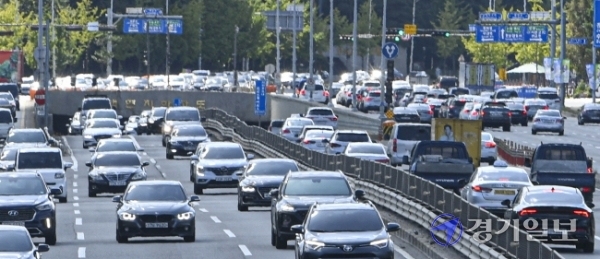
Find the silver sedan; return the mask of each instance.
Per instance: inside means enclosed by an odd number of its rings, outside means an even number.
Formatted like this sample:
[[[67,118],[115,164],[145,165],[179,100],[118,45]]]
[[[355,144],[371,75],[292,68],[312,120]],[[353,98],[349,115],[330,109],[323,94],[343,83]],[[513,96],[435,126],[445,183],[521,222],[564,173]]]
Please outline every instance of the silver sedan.
[[[561,136],[564,135],[564,120],[566,120],[566,117],[562,116],[559,110],[538,110],[535,115],[533,119],[533,124],[530,132],[534,135],[540,132],[552,132],[557,133]]]

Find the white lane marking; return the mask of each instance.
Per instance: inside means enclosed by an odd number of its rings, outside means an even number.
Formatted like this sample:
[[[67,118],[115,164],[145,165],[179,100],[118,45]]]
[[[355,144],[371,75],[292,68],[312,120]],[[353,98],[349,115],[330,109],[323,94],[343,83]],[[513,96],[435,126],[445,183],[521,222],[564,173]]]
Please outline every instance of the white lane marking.
[[[82,225],[82,218],[76,218],[75,223],[77,225]]]
[[[78,250],[78,258],[86,258],[86,248],[84,247],[79,247]]]
[[[77,232],[77,240],[82,240],[86,239],[84,237],[84,233],[82,232]]]
[[[209,211],[207,209],[203,208],[199,208],[198,210],[202,212],[206,213]]]
[[[73,171],[77,172],[78,170],[78,164],[77,160],[74,155],[73,152],[73,151],[70,147],[66,137],[64,135],[62,138],[64,144],[67,148],[68,151],[69,149],[70,157],[71,159],[73,164],[71,168]]]
[[[78,214],[77,215],[82,213],[79,211],[81,210],[74,210],[74,214]]]
[[[155,164],[156,169],[157,169],[162,176],[163,178],[167,178],[166,174],[162,171],[161,166],[157,164]]]
[[[150,161],[152,164],[156,164],[156,160],[153,158],[151,158]]]
[[[79,203],[73,203],[74,208],[75,207],[79,207]]]
[[[147,153],[145,152],[141,153],[145,156],[147,156]]]
[[[72,189],[73,193],[78,193],[78,189],[73,189],[73,191]]]
[[[135,145],[138,149],[142,148],[139,144],[136,139],[133,135],[128,135],[129,138],[133,140],[132,141],[136,144]]]
[[[78,175],[76,174],[74,174],[73,177],[74,179],[78,179]]]
[[[231,231],[227,229],[222,230],[224,231],[226,235],[227,235],[231,238],[232,238],[236,237],[234,233]]]
[[[73,199],[75,200],[79,200],[79,197],[78,196],[74,196]]]
[[[407,252],[403,249],[399,247],[396,245],[394,245],[394,251],[400,254],[406,259],[414,259],[414,257],[413,257]]]
[[[215,216],[210,216],[211,219],[216,223],[221,223],[221,221]]]
[[[78,183],[77,182],[73,182],[73,187],[78,187]]]
[[[238,245],[238,246],[244,255],[245,256],[252,256],[252,254],[248,248],[244,245]]]

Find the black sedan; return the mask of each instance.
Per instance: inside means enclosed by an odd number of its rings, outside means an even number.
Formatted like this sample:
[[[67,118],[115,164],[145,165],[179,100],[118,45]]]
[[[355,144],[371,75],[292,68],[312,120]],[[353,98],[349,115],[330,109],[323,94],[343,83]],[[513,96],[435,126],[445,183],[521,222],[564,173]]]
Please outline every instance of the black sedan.
[[[95,197],[99,193],[118,193],[122,192],[126,189],[127,185],[134,181],[142,181],[147,179],[145,168],[150,162],[142,162],[137,152],[105,152],[99,153],[93,156],[90,162],[86,162],[86,166],[90,168],[88,175],[88,197]]]
[[[578,121],[578,125],[583,125],[586,123],[600,123],[600,104],[594,103],[590,103],[582,106],[580,111],[577,117]]]
[[[270,206],[272,198],[270,196],[270,191],[278,189],[286,174],[291,171],[294,172],[299,171],[297,163],[291,159],[258,159],[250,162],[244,171],[239,174],[238,178],[240,182],[238,188],[238,211],[247,211],[249,206]]]
[[[201,124],[192,124],[188,125],[181,125],[175,126],[170,135],[166,137],[166,159],[172,159],[176,156],[191,156],[197,148],[199,143],[210,142],[210,139],[206,131]]]
[[[113,197],[113,202],[118,203],[117,208],[117,221],[116,238],[117,242],[122,243],[128,242],[129,238],[136,237],[157,237],[174,236],[183,237],[185,242],[195,242],[195,213],[192,203],[200,201],[199,196],[191,196],[188,200],[183,187],[179,181],[158,180],[154,181],[134,182],[129,185],[123,196],[117,196]]]
[[[522,126],[528,126],[528,117],[527,112],[524,105],[519,103],[508,103],[507,106],[511,113],[510,119],[511,117],[511,124],[519,124]]]
[[[584,201],[582,194],[578,188],[559,186],[542,185],[538,186],[523,187],[517,194],[514,201],[507,199],[500,203],[509,208],[504,215],[504,219],[515,220],[519,220],[521,230],[528,232],[532,236],[545,242],[566,245],[575,245],[577,249],[581,249],[586,253],[593,253],[595,240],[595,221],[592,209],[593,205],[588,206]]]
[[[41,255],[40,253],[49,251],[49,246],[46,244],[39,244],[35,246],[27,229],[21,226],[14,226],[2,225],[0,228],[0,258],[17,258],[36,259],[40,259]]]

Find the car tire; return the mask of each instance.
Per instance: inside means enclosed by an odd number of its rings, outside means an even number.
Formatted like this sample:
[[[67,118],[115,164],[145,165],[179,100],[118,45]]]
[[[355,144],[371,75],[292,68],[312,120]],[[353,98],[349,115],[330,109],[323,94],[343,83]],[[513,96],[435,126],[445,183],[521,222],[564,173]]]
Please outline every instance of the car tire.
[[[186,242],[195,242],[196,238],[196,233],[195,233],[196,231],[194,226],[193,233],[192,235],[184,236],[183,238],[185,243]]]
[[[97,195],[97,193],[93,191],[88,188],[88,197],[96,197]]]
[[[564,135],[564,131],[565,130],[561,131],[558,132],[559,136],[563,136]]]
[[[527,127],[528,126],[528,122],[526,121],[524,122],[523,123],[522,121],[521,126]]]
[[[82,148],[85,149],[89,148],[84,144],[82,144]]]
[[[533,130],[531,132],[532,135],[536,135],[537,133],[537,131]]]
[[[199,194],[203,194],[203,189],[200,185],[194,184],[194,194],[201,195]]]
[[[509,124],[510,125],[506,125],[502,127],[503,132],[510,132],[511,125]]]
[[[127,243],[129,241],[127,237],[121,235],[119,230],[117,228],[116,233],[116,241],[119,243]]]
[[[67,197],[60,197],[58,198],[59,202],[60,203],[67,203],[68,201]]]
[[[276,245],[276,236],[275,232],[271,226],[272,231],[271,229],[271,245],[274,246]]]
[[[165,147],[166,147],[166,139],[164,136],[162,139],[162,146]]]
[[[53,228],[52,233],[49,234],[44,236],[45,240],[44,239],[45,244],[52,245],[56,245],[57,241],[56,229],[54,229]],[[54,225],[54,222],[53,223]]]
[[[287,247],[287,240],[283,238],[281,238],[276,232],[275,237],[275,245],[276,249],[286,249]]]
[[[584,253],[592,253],[594,252],[594,248],[595,244],[592,240],[592,242],[584,242],[576,244],[576,248],[579,249],[583,250]]]
[[[170,160],[174,159],[174,155],[168,152],[166,152],[166,159]]]
[[[242,212],[247,211],[248,211],[248,206],[242,204],[241,199],[238,193],[238,198],[237,207],[238,211]]]

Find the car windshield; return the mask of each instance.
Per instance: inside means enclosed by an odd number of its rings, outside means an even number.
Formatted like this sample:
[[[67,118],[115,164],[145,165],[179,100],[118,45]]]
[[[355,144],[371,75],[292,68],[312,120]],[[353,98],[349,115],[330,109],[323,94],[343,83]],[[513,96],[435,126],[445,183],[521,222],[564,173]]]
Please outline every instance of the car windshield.
[[[4,177],[0,179],[0,196],[19,195],[42,195],[47,194],[47,190],[45,184],[41,178],[33,177]]]
[[[349,145],[347,148],[346,152],[351,154],[355,153],[368,154],[379,154],[384,155],[386,154],[384,148],[380,145]]]
[[[24,152],[24,153],[18,153],[17,166],[18,169],[47,169],[45,168],[61,169],[63,168],[62,159],[60,152]]]
[[[16,158],[16,154],[18,153],[18,149],[10,149],[4,148],[6,149],[3,149],[1,154],[0,157],[0,161],[9,161],[14,162]]]
[[[119,126],[116,121],[106,120],[102,120],[100,121],[90,121],[88,122],[86,127],[89,128],[119,128]]]
[[[370,140],[368,134],[364,133],[338,133],[336,139],[337,141],[346,142],[370,142]]]
[[[117,154],[103,153],[98,155],[95,159],[94,166],[117,167],[127,167],[140,166],[141,164],[139,157],[135,154],[127,154],[119,153]]]
[[[13,98],[12,94],[8,93],[0,93],[0,98],[2,98],[10,101],[14,100],[14,96]]]
[[[328,109],[313,109],[308,112],[309,117],[310,115],[323,116],[329,116],[333,115],[333,111],[332,111]]]
[[[198,127],[188,127],[184,128],[179,128],[177,129],[173,132],[173,136],[186,136],[199,137],[203,137],[207,136],[207,133],[204,128]]]
[[[541,111],[538,111],[537,115],[542,116],[559,117],[561,117],[560,113],[557,111],[545,111],[539,110]]]
[[[173,184],[153,184],[151,185],[135,185],[128,189],[124,196],[124,201],[178,201],[182,202],[187,200],[184,190],[179,185]]]
[[[94,151],[98,152],[102,152],[121,151],[137,151],[137,149],[134,143],[133,142],[125,141],[101,141],[97,146],[96,150]]]
[[[351,195],[351,191],[350,187],[344,178],[340,177],[311,177],[313,178],[305,177],[300,177],[296,178],[292,177],[287,182],[282,193],[287,196],[347,196]]]
[[[290,171],[294,172],[299,171],[298,167],[295,162],[291,161],[265,161],[263,162],[259,162],[251,163],[246,171],[246,175],[269,175],[284,176]]]
[[[566,193],[562,191],[557,191],[559,190],[552,191],[551,187],[549,186],[547,191],[531,192],[526,195],[525,200],[526,202],[534,204],[537,203],[547,204],[551,204],[554,206],[566,205],[567,206],[572,206],[575,204],[579,204],[583,203],[583,198],[581,194],[572,193]]]
[[[313,130],[309,130],[306,134],[305,138],[309,139],[314,138],[330,139],[334,132],[335,131],[329,131]]]
[[[543,99],[559,99],[559,97],[557,93],[553,92],[541,92],[543,93],[538,93],[538,98]]]
[[[90,119],[97,118],[102,118],[117,119],[117,116],[115,112],[113,111],[94,111],[90,117]]]
[[[99,100],[85,100],[82,107],[82,110],[105,109],[112,109],[110,101],[107,99],[101,99]]]
[[[1,112],[0,113],[0,123],[4,124],[9,123],[13,123],[13,118],[11,112],[7,111],[3,111]]]
[[[33,250],[33,245],[30,237],[27,231],[23,230],[23,231],[10,230],[6,231],[0,231],[0,252],[25,252]]]
[[[310,125],[314,125],[314,122],[312,120],[306,119],[308,120],[288,120],[287,123],[288,126],[301,126]]]
[[[216,78],[210,78],[206,80],[206,84],[221,84],[221,81],[223,80]]]
[[[244,159],[246,158],[242,148],[240,147],[220,147],[216,146],[214,147],[209,147],[204,150],[201,155],[201,158],[206,159]]]
[[[342,209],[338,210],[322,210],[314,211],[310,216],[308,223],[307,230],[314,232],[355,232],[378,231],[383,229],[383,223],[379,215],[375,210],[359,209]]]
[[[397,136],[396,137],[397,139],[406,140],[430,140],[431,138],[431,127],[429,126],[398,126]]]
[[[200,121],[200,116],[198,111],[196,110],[170,110],[166,115],[165,120],[170,121]]]
[[[6,142],[9,143],[44,143],[46,142],[46,138],[44,133],[40,131],[12,131],[7,138]]]
[[[519,182],[529,182],[529,178],[528,174],[524,172],[522,173],[507,172],[497,171],[492,171],[494,172],[489,172],[483,173],[479,175],[479,181],[498,181]]]
[[[381,85],[378,83],[372,82],[368,82],[363,85],[366,87],[378,87]]]
[[[157,108],[159,109],[155,109],[152,111],[152,115],[155,117],[164,117],[166,110],[166,108]]]
[[[518,93],[516,91],[512,91],[512,90],[510,91],[500,91],[496,93],[496,99],[503,99],[518,98]]]

